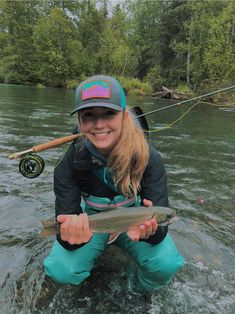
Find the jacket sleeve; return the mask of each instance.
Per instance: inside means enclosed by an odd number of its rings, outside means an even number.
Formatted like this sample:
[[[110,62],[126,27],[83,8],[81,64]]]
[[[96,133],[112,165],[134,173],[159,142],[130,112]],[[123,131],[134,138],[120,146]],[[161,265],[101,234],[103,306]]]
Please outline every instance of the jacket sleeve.
[[[60,161],[55,168],[54,173],[54,182],[55,204],[55,213],[56,217],[62,214],[68,215],[73,214],[79,214],[83,212],[80,205],[81,201],[81,194],[75,175],[73,163],[74,157],[74,144],[72,143]],[[79,245],[71,245],[66,241],[62,241],[60,234],[58,234],[57,239],[64,248],[68,250],[73,250],[79,248],[85,244]]]
[[[154,148],[150,146],[150,155],[149,162],[144,173],[141,183],[141,190],[140,195],[142,200],[145,199],[151,200],[153,203],[153,205],[160,206],[168,206],[168,201],[167,182],[166,173],[164,165],[160,154]],[[168,231],[168,226],[159,226],[155,234],[151,236],[147,239],[143,241],[153,244],[161,243],[165,237]]]

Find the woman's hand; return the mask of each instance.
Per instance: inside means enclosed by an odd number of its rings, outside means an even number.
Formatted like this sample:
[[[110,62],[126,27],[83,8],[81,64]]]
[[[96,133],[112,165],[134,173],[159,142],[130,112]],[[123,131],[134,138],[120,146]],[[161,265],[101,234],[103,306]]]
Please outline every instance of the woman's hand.
[[[141,225],[140,225],[138,229],[128,231],[127,234],[132,241],[138,241],[141,239],[147,239],[156,232],[157,228],[157,223],[156,219],[152,219],[145,222]],[[144,206],[149,207],[147,206],[152,206],[152,202],[149,200],[144,199],[143,202]]]
[[[57,217],[57,221],[61,223],[60,229],[61,237],[62,240],[67,242],[72,245],[75,244],[79,244],[86,243],[90,240],[92,235],[91,231],[89,227],[89,222],[87,214],[80,214],[78,215],[60,215]]]

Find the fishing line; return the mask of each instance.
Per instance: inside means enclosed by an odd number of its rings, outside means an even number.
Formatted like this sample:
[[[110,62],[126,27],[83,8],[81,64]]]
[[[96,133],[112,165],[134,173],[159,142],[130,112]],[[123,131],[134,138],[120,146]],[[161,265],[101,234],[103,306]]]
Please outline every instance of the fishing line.
[[[147,133],[159,132],[160,131],[171,128],[171,127],[185,117],[186,115],[187,114],[197,105],[200,103],[198,102],[193,105],[186,111],[177,119],[171,123],[167,125],[164,127],[158,129],[154,129],[146,130]]]
[[[198,102],[194,104],[187,110],[178,118],[176,120],[169,124],[164,127],[156,129],[153,129],[145,130],[145,132],[149,133],[158,132],[167,129],[171,128],[172,126],[181,120],[195,107],[199,104],[205,104],[210,105],[216,107],[229,107],[235,105],[233,104],[211,104],[213,103],[198,101],[200,102]]]

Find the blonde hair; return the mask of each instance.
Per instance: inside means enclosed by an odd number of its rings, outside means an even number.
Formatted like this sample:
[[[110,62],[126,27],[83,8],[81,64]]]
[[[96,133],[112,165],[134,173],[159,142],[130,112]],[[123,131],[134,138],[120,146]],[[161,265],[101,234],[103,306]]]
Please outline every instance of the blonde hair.
[[[108,161],[107,166],[112,172],[114,181],[124,195],[129,196],[137,196],[137,194],[140,189],[140,182],[143,174],[147,165],[149,158],[149,147],[142,128],[138,124],[138,122],[134,120],[133,116],[128,110],[127,113],[124,117],[123,121],[122,130],[118,143],[114,147],[108,157]]]
[[[120,192],[126,196],[134,196],[136,197],[140,188],[140,182],[143,174],[147,165],[149,158],[149,147],[146,139],[143,130],[133,116],[133,115],[127,108],[127,113],[123,112],[122,129],[119,140],[118,141],[108,156],[107,161],[107,166],[111,173],[114,181],[115,185],[119,188]],[[81,117],[78,112],[78,122],[81,127],[82,124]]]

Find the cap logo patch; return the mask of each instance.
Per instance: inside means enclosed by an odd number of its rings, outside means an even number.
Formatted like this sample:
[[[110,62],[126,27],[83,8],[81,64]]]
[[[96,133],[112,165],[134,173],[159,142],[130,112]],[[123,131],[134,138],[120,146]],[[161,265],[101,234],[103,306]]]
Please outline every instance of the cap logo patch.
[[[84,84],[84,85],[82,89],[82,100],[84,100],[92,98],[110,98],[110,86],[109,82],[105,81],[94,81]]]

